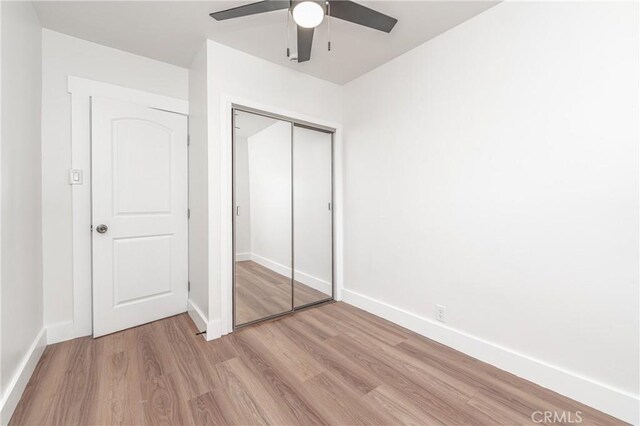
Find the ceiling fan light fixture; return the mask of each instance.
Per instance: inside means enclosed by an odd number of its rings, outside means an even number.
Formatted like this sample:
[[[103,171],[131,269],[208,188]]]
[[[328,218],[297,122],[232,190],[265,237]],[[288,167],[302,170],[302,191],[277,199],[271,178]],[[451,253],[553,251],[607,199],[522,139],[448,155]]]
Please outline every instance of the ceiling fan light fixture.
[[[304,28],[314,28],[321,24],[324,18],[325,12],[322,6],[314,1],[302,1],[294,6],[292,13],[294,21],[300,26]]]

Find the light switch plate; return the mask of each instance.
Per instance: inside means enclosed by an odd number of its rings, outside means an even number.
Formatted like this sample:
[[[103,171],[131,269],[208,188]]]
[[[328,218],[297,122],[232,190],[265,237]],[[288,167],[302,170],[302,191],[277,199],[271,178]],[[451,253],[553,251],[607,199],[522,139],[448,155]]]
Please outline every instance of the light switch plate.
[[[79,169],[71,169],[69,172],[69,180],[71,185],[81,185],[83,182],[83,171]]]

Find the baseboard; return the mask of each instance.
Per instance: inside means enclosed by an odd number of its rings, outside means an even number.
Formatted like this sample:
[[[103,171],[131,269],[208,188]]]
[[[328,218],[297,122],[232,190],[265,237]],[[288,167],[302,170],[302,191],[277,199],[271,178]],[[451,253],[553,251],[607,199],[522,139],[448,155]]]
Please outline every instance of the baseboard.
[[[76,324],[72,321],[67,321],[49,325],[47,327],[47,344],[53,344],[68,340],[75,339],[75,338],[87,336],[92,334],[92,330],[79,330]]]
[[[297,270],[295,271],[296,281],[330,296],[332,293],[332,287],[331,283],[320,279],[316,277]]]
[[[331,295],[332,293],[332,287],[331,283],[320,279],[316,277],[298,270],[295,271],[297,281],[326,294]],[[286,277],[291,277],[291,268],[254,253],[250,253],[250,259],[264,267]]]
[[[220,320],[209,321],[207,317],[202,310],[192,301],[188,299],[188,314],[196,326],[199,331],[206,331],[206,333],[202,336],[208,341],[222,337],[222,328]]]
[[[291,268],[287,266],[281,264],[259,255],[255,253],[250,253],[251,260],[277,273],[286,277],[291,277]]]
[[[16,372],[12,378],[0,402],[0,424],[4,425],[8,424],[34,370],[47,344],[47,329],[43,328],[38,334],[20,363]]]
[[[636,396],[562,368],[531,357],[452,328],[433,320],[420,316],[353,291],[344,288],[343,293],[343,301],[402,326],[417,333],[506,371],[632,424],[640,424],[640,398]]]
[[[203,331],[207,329],[208,320],[207,317],[200,308],[200,307],[191,300],[188,300],[187,309],[187,313],[194,323],[196,327],[199,331]]]
[[[235,260],[238,261],[246,261],[251,260],[251,253],[237,253],[235,256]]]
[[[207,326],[207,332],[205,335],[205,340],[210,341],[222,337],[222,324],[221,320],[217,319],[209,322]]]

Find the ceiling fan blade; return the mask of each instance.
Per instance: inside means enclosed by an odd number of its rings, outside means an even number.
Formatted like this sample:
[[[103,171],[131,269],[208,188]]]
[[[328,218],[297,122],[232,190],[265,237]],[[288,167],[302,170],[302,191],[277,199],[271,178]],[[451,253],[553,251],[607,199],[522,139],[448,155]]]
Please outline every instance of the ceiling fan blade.
[[[222,11],[211,13],[210,16],[218,21],[241,17],[278,10],[290,8],[290,0],[266,0],[240,6]]]
[[[394,18],[349,0],[330,0],[330,16],[389,33],[397,23],[397,19]]]
[[[298,63],[305,62],[310,60],[313,37],[314,32],[314,28],[305,28],[297,25],[297,45]]]

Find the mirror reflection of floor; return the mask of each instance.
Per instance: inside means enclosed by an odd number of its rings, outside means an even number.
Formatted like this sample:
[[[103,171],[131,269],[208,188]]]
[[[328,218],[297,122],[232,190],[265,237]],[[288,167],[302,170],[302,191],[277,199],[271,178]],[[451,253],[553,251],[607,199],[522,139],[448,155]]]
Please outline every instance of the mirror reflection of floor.
[[[239,325],[276,314],[291,310],[291,279],[281,275],[253,261],[241,261],[236,263],[236,292],[235,296],[236,312],[236,324]],[[296,281],[295,286],[295,306],[301,306],[331,298],[331,294],[326,294]]]

